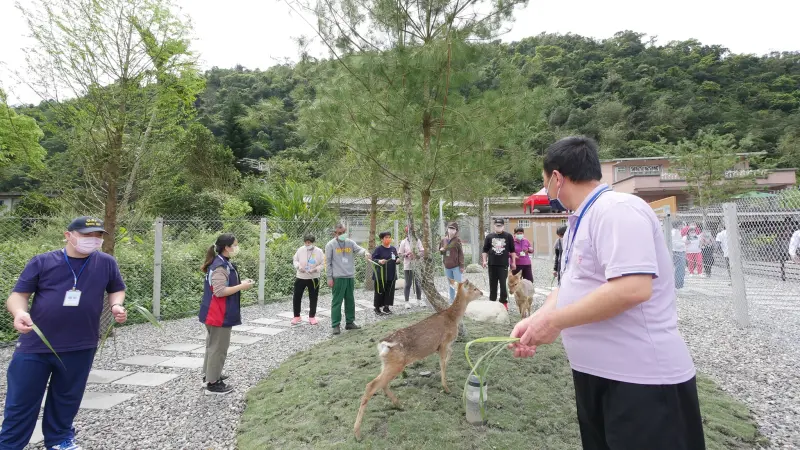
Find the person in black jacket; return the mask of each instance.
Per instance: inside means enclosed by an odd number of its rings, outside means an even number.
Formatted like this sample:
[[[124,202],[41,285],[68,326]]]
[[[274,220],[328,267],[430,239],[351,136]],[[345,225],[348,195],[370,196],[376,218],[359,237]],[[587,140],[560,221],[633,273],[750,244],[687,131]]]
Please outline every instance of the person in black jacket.
[[[373,272],[373,280],[375,281],[374,298],[375,315],[380,315],[393,314],[389,307],[393,306],[396,280],[396,265],[398,257],[398,252],[396,248],[391,245],[392,241],[392,236],[390,232],[386,231],[379,234],[382,245],[375,248],[372,254],[372,260],[375,265]]]
[[[563,238],[567,229],[566,225],[561,225],[556,231],[558,238],[555,244],[554,249],[555,257],[553,277],[557,277],[559,287],[561,280],[561,258],[563,251]]]
[[[512,270],[516,269],[516,265],[517,255],[515,251],[514,239],[512,235],[504,230],[504,220],[500,218],[494,220],[494,228],[495,232],[487,235],[484,243],[482,256],[483,260],[483,267],[488,269],[490,297],[491,301],[497,301],[497,285],[500,284],[500,296],[499,300],[508,310],[507,299],[508,295],[507,291],[506,282],[508,276],[509,262],[510,261]]]

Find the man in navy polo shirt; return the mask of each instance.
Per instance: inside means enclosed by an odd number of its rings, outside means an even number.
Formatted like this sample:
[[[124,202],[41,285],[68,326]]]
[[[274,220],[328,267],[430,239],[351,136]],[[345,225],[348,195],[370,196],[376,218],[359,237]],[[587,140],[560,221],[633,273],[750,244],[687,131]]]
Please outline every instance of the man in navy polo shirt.
[[[72,222],[65,233],[67,244],[64,248],[35,256],[27,264],[7,301],[7,307],[14,319],[14,326],[21,334],[7,372],[7,392],[2,430],[0,434],[0,450],[21,450],[28,444],[35,427],[42,399],[46,392],[42,429],[47,449],[80,450],[74,439],[73,420],[79,409],[100,336],[100,320],[105,292],[115,321],[123,324],[128,317],[124,307],[125,287],[116,260],[111,256],[97,250],[102,246],[104,229],[102,220],[89,217],[79,217]],[[36,324],[53,347],[63,363],[48,348],[32,329],[32,324]]]

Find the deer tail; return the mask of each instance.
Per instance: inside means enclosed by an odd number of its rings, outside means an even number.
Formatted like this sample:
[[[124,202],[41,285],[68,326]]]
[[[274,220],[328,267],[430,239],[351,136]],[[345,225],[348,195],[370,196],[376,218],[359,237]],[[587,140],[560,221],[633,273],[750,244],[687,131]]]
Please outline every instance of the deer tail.
[[[392,347],[393,347],[399,344],[394,342],[381,341],[378,345],[379,355],[380,356],[382,357],[388,353]]]

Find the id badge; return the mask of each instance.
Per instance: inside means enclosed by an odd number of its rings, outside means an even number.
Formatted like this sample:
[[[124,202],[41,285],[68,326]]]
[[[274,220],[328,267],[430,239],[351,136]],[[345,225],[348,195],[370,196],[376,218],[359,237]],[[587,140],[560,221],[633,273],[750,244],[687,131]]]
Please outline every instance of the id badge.
[[[445,256],[448,257],[450,256],[450,252],[449,250],[445,252]]]
[[[520,252],[520,256],[523,257],[527,256],[526,255],[526,252]]]
[[[348,258],[344,257],[342,259],[342,263],[347,264],[349,262]]]
[[[77,290],[70,290],[66,292],[64,300],[63,306],[74,307],[80,306],[79,305],[81,295],[81,291]]]

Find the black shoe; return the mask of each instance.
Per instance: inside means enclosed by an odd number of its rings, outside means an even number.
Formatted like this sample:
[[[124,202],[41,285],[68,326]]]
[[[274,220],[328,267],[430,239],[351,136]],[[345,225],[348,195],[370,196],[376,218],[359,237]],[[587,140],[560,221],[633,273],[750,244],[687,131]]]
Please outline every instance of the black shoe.
[[[376,308],[375,307],[374,312],[377,316],[380,316],[384,315],[384,312],[379,309],[381,308]]]
[[[383,312],[383,313],[387,315],[392,314],[392,312],[388,307],[384,307]]]
[[[205,393],[209,395],[214,394],[228,394],[233,392],[233,387],[225,384],[224,382],[220,380],[215,383],[207,385],[205,389]]]
[[[335,326],[337,327],[333,327],[332,333],[333,335],[337,335],[341,334],[341,330],[339,326]]]
[[[346,330],[354,330],[361,329],[361,327],[355,323],[353,322],[349,323],[347,323],[345,327]]]

